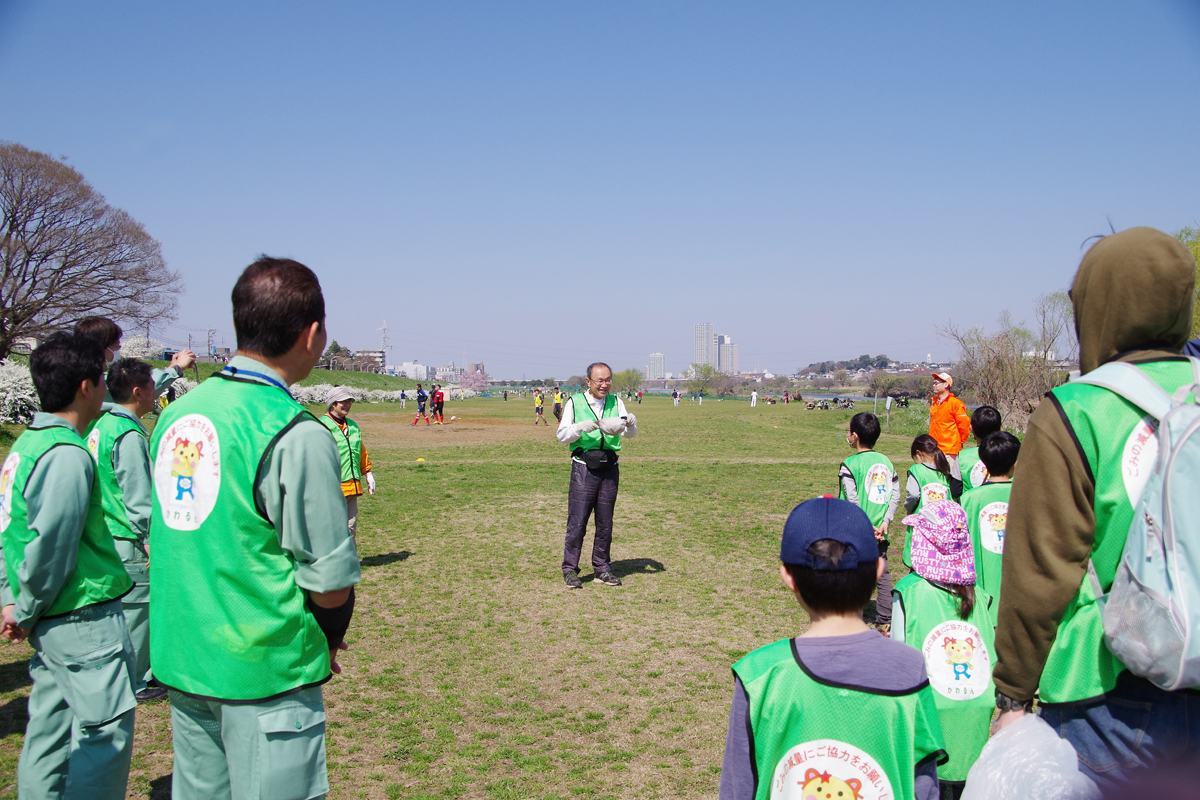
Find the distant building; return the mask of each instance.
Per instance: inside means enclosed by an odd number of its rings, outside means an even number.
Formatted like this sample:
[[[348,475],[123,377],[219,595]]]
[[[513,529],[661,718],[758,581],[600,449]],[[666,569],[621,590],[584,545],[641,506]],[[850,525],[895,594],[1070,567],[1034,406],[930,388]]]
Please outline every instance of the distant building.
[[[715,345],[714,325],[710,323],[700,323],[695,326],[694,358],[692,364],[710,364],[716,367],[718,357]]]
[[[720,334],[717,338],[717,351],[718,357],[716,365],[717,369],[724,374],[735,375],[739,374],[738,363],[738,346],[732,342],[732,337]]]
[[[449,364],[438,368],[435,374],[436,379],[440,381],[457,382],[461,377],[464,372],[464,370],[455,366],[453,362]]]
[[[375,361],[381,368],[385,366],[386,360],[386,353],[382,350],[359,350],[355,352],[355,358],[367,358]]]
[[[398,366],[389,367],[389,371],[394,372],[396,375],[419,381],[426,381],[430,379],[430,366],[413,362],[405,362]]]
[[[473,373],[477,372],[484,373],[486,372],[485,367],[483,362],[468,364],[465,373]]]
[[[659,353],[651,353],[649,356],[649,362],[647,366],[646,378],[649,380],[657,380],[664,379],[665,375],[665,354]]]

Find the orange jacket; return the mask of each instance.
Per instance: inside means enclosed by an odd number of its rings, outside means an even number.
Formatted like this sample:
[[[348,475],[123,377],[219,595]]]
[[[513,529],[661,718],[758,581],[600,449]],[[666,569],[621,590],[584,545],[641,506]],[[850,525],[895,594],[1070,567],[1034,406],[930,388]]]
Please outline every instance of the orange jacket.
[[[948,456],[955,456],[962,450],[970,435],[970,419],[965,404],[950,392],[944,399],[933,398],[930,402],[930,424],[929,433],[937,442],[940,449]]]

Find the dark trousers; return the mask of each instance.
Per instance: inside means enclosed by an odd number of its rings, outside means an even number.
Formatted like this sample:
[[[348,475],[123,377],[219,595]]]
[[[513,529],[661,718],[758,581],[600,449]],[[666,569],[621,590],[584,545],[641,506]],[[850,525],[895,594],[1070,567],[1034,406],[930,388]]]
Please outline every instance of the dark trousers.
[[[619,463],[603,470],[590,470],[583,464],[572,460],[568,500],[568,514],[562,568],[564,574],[579,572],[579,563],[588,519],[595,511],[595,528],[592,555],[592,565],[595,572],[600,573],[610,571],[610,552],[614,511],[619,482]]]
[[[877,624],[891,624],[893,601],[893,583],[887,562],[889,543],[882,540],[879,544],[879,554],[885,561],[885,570],[877,581],[876,618]]]

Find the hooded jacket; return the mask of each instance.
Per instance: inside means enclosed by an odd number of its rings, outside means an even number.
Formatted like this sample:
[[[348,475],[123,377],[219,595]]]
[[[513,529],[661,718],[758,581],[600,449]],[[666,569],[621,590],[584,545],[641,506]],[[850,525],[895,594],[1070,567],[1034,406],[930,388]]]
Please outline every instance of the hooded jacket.
[[[1095,486],[1073,431],[1055,403],[1042,402],[1030,418],[1009,505],[996,639],[997,664],[993,676],[997,688],[1012,699],[1029,700],[1034,696],[1063,613],[1085,578],[1097,524],[1094,509]],[[1086,254],[1076,274],[1071,292],[1083,374],[1111,361],[1151,361],[1180,358],[1190,330],[1195,292],[1195,262],[1186,247],[1174,238],[1152,228],[1137,227],[1101,239]]]

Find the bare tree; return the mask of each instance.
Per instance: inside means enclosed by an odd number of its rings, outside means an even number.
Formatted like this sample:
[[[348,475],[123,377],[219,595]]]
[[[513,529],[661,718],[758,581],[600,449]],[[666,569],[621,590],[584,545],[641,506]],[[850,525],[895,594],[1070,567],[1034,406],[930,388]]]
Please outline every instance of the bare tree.
[[[1035,304],[1036,329],[1032,330],[1013,321],[1007,310],[1000,315],[997,332],[991,333],[981,328],[963,330],[950,322],[937,333],[958,345],[961,355],[956,370],[956,392],[966,395],[980,403],[994,406],[1000,411],[1006,428],[1023,432],[1029,418],[1045,393],[1065,381],[1066,373],[1058,365],[1056,347],[1074,338],[1070,302],[1064,293],[1042,296]]]
[[[158,243],[127,212],[109,206],[75,169],[60,161],[12,142],[0,144],[0,359],[6,357],[16,339],[26,337],[40,338],[87,315],[98,314],[140,323],[174,318],[177,294],[183,289],[180,276],[167,268]]]

